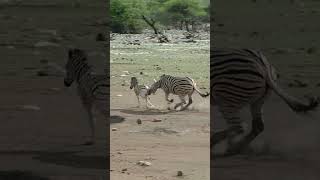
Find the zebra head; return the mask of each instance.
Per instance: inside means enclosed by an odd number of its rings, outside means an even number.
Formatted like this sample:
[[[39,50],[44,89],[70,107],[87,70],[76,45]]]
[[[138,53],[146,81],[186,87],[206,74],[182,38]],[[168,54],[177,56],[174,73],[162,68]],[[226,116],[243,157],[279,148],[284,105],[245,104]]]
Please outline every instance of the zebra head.
[[[150,93],[155,94],[158,88],[161,88],[161,80],[158,81],[154,80],[155,81],[148,90],[147,92],[147,96],[148,95],[152,94]]]
[[[138,84],[137,78],[135,77],[131,77],[131,82],[130,89],[131,89]]]
[[[71,85],[75,79],[77,79],[81,72],[84,68],[85,67],[83,62],[86,62],[87,60],[87,55],[85,52],[85,51],[78,49],[69,49],[68,54],[68,58],[67,62],[65,66],[66,72],[64,79],[64,85],[67,87],[71,86]]]

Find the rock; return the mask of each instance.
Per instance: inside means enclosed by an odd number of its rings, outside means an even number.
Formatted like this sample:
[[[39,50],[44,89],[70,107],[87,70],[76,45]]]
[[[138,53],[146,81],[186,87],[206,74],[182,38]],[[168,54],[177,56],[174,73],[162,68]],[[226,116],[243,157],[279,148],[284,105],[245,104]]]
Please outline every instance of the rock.
[[[183,172],[182,171],[178,171],[177,174],[178,178],[179,177],[183,176]]]
[[[141,161],[137,162],[137,165],[144,166],[151,166],[152,164],[150,162],[146,161]]]
[[[140,124],[138,125],[142,124],[142,120],[141,119],[137,119],[137,124]]]
[[[39,111],[40,109],[40,107],[39,106],[31,105],[23,105],[16,107],[21,110],[26,110]]]
[[[152,122],[161,122],[163,120],[159,119],[153,119]]]

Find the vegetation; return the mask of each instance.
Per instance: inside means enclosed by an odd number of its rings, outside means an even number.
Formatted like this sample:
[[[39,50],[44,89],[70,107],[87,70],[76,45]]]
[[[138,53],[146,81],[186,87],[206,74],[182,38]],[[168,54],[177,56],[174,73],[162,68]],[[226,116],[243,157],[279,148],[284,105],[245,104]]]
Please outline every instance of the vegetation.
[[[209,0],[111,0],[111,28],[113,32],[122,33],[140,33],[145,27],[151,26],[157,35],[157,28],[165,27],[169,28],[186,29],[187,31],[196,30],[197,25],[209,22]]]

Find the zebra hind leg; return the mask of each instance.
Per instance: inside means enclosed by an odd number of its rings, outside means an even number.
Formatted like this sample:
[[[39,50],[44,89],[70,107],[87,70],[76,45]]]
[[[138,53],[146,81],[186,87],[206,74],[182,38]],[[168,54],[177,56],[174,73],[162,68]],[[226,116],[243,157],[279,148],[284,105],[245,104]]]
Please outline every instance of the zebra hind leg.
[[[181,106],[181,110],[184,103],[185,105],[186,103],[186,102],[184,98],[184,96],[179,96],[179,97],[181,101],[181,102],[176,104],[174,107],[174,109],[175,109],[180,106]]]
[[[189,97],[189,99],[188,104],[181,109],[182,111],[188,108],[193,102],[192,98],[192,94],[187,96]]]
[[[214,132],[212,136],[211,137],[210,142],[210,146],[211,148],[218,144],[229,137],[233,136],[231,135],[235,136],[235,135],[243,133],[243,128],[239,126],[234,126],[229,128],[218,132]]]
[[[264,123],[262,117],[262,106],[264,102],[263,99],[251,105],[252,126],[250,133],[243,138],[242,138],[240,142],[236,144],[229,149],[228,150],[228,154],[235,154],[239,153],[249,146],[249,145],[264,129]]]

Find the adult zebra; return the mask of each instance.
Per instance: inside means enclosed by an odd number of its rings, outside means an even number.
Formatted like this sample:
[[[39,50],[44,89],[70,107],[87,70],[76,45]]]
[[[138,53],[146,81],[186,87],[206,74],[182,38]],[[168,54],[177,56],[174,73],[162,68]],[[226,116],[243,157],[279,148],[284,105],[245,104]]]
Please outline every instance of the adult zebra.
[[[264,130],[264,125],[262,117],[262,107],[265,100],[273,89],[289,106],[292,109],[296,112],[306,112],[314,109],[318,106],[319,98],[310,98],[309,104],[306,104],[291,96],[284,92],[276,83],[277,75],[273,66],[269,63],[264,55],[259,51],[248,49],[215,49],[211,52],[210,59],[211,101],[214,106],[218,106],[218,108],[227,122],[228,128],[220,132],[213,133],[211,140],[211,147],[225,139],[228,139],[229,145],[227,153],[232,154],[240,152],[245,147],[260,133]],[[244,136],[240,141],[236,142],[234,141],[236,137],[244,132],[238,112],[246,106],[249,106],[251,111],[252,119],[252,128],[248,135]]]
[[[180,106],[181,106],[181,110],[185,110],[187,107],[191,105],[193,101],[192,99],[192,95],[194,91],[197,91],[201,97],[205,97],[209,96],[209,93],[204,94],[200,92],[200,91],[197,87],[195,82],[192,78],[188,77],[177,77],[169,75],[163,74],[158,81],[157,81],[153,84],[152,85],[148,91],[148,95],[152,94],[151,93],[155,94],[156,90],[160,88],[165,92],[165,99],[168,103],[168,109],[170,109],[169,106],[173,101],[173,99],[169,99],[169,94],[171,93],[179,96],[181,102],[176,104],[173,109],[175,109]],[[185,96],[188,96],[189,98],[188,104],[186,106],[182,107],[186,103],[185,98]]]
[[[97,75],[93,74],[91,68],[88,64],[87,59],[87,55],[84,50],[76,49],[69,49],[68,54],[68,60],[65,67],[66,73],[64,80],[64,86],[69,87],[75,80],[77,84],[78,93],[80,96],[82,104],[86,111],[89,123],[91,134],[90,140],[86,141],[83,145],[90,145],[94,144],[95,140],[95,122],[94,111],[96,110],[100,112],[107,118],[107,105],[109,94],[108,94],[110,85],[109,87],[108,79],[107,75]]]

